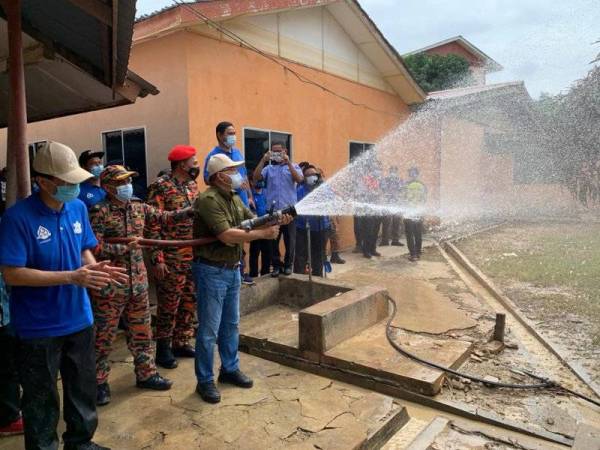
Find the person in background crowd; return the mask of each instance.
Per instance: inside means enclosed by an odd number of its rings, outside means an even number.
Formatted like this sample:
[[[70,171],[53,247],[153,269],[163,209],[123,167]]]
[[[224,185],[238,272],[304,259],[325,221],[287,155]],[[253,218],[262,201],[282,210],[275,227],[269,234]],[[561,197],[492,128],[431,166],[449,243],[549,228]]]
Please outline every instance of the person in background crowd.
[[[10,326],[9,296],[2,276],[0,273],[0,437],[19,434],[23,434],[24,430],[24,426],[20,410],[20,388],[18,382],[18,375],[16,365],[16,340]]]
[[[176,358],[193,358],[195,354],[194,348],[190,343],[194,335],[194,318],[196,307],[195,289],[191,269],[193,258],[192,247],[168,248],[153,248],[151,252],[151,260],[153,267],[153,273],[157,281],[157,308],[156,331],[157,346],[156,363],[163,368],[172,369],[178,366]],[[187,145],[175,145],[167,155],[171,165],[171,171],[159,178],[149,186],[147,203],[163,211],[174,211],[191,207],[198,194],[198,187],[196,181],[200,171],[195,148]],[[174,240],[188,240],[192,238],[192,229],[193,221],[191,217],[181,221],[172,222],[170,226],[161,228],[161,239]]]
[[[123,315],[126,331],[128,347],[133,356],[137,387],[154,390],[169,390],[173,382],[160,376],[156,368],[154,357],[155,347],[152,336],[147,274],[142,251],[136,241],[143,237],[157,239],[161,237],[161,228],[175,225],[189,219],[192,209],[169,212],[163,212],[133,197],[133,187],[131,178],[139,174],[116,165],[106,168],[100,176],[101,184],[107,192],[107,199],[94,206],[90,211],[90,221],[98,243],[93,253],[99,258],[109,260],[115,265],[127,271],[130,281],[127,285],[117,285],[112,283],[100,290],[92,292],[96,337],[96,345],[97,405],[105,405],[111,401],[111,395],[108,380],[110,369],[109,357],[115,339],[119,318]],[[135,238],[133,243],[128,245],[106,242],[106,239],[117,237]]]
[[[427,188],[419,179],[419,169],[413,166],[409,171],[409,179],[406,188],[406,200],[407,212],[404,219],[405,230],[409,254],[409,260],[414,262],[421,258],[422,247],[423,217],[422,218],[423,208],[425,205],[427,197]]]
[[[266,152],[254,171],[254,180],[259,181],[264,180],[266,184],[265,189],[267,208],[273,207],[278,210],[295,205],[297,201],[297,184],[302,183],[303,179],[302,171],[298,165],[291,162],[284,143],[280,141],[273,141],[270,152]],[[284,275],[291,275],[294,261],[296,238],[296,227],[292,224],[281,226],[279,235],[272,243],[271,249],[273,270],[272,277],[278,277],[280,273]],[[279,246],[282,235],[284,242],[285,252],[283,264],[282,264]]]
[[[402,207],[404,202],[404,184],[398,173],[398,167],[391,165],[387,176],[383,178],[381,185],[382,194],[387,205],[395,207]],[[389,246],[391,241],[391,246],[403,246],[404,244],[400,242],[402,219],[402,215],[387,215],[383,218],[382,229],[382,236],[380,245],[385,246]]]
[[[330,247],[331,251],[331,255],[330,262],[334,264],[344,264],[347,262],[340,257],[341,247],[341,240],[338,232],[340,224],[339,220],[339,216],[329,217],[330,225],[330,231],[328,237]],[[326,177],[322,168],[317,168],[318,173],[321,177],[321,181],[324,182]],[[303,170],[310,164],[306,163],[306,165]]]
[[[219,154],[223,154],[235,162],[244,161],[244,157],[239,149],[235,147],[237,140],[236,130],[234,126],[231,122],[224,121],[219,123],[216,127],[216,137],[219,144],[211,150],[206,157],[204,163],[203,177],[206,185],[208,185],[208,162],[212,156]],[[238,170],[242,178],[242,183],[236,190],[243,204],[248,208],[255,208],[254,201],[252,197],[251,189],[248,178],[247,170],[245,166],[240,166]],[[242,276],[242,283],[249,285],[255,284],[252,279],[245,271],[245,258],[246,252],[243,248],[239,269]]]
[[[242,186],[244,178],[238,170],[244,165],[244,161],[233,161],[224,154],[217,154],[208,159],[206,179],[211,187],[200,194],[194,204],[194,239],[208,237],[217,237],[217,241],[206,245],[194,247],[195,262],[193,267],[198,295],[202,300],[198,302],[198,316],[199,324],[196,340],[195,372],[198,382],[196,391],[204,401],[211,403],[219,403],[221,396],[214,383],[214,347],[217,342],[221,361],[221,368],[218,381],[244,388],[251,388],[254,382],[240,370],[238,350],[239,340],[239,303],[241,278],[239,267],[243,243],[261,239],[274,239],[279,233],[279,225],[247,231],[239,228],[242,221],[254,217],[252,213],[243,203],[235,190]],[[291,222],[291,217],[285,215],[280,223],[285,224]]]
[[[106,198],[106,193],[100,185],[99,177],[104,169],[102,162],[102,158],[104,157],[104,153],[99,151],[85,150],[79,155],[79,165],[85,170],[91,173],[94,177],[81,184],[80,189],[79,199],[85,203],[88,209]]]
[[[7,178],[7,168],[5,167],[0,170],[0,215],[2,215],[3,214],[6,207],[6,200]]]
[[[59,421],[60,405],[57,381],[60,372],[63,390],[64,407],[63,416],[66,426],[63,438],[65,450],[107,450],[91,441],[97,427],[93,315],[86,288],[97,290],[112,282],[128,284],[129,280],[123,269],[109,265],[106,261],[96,262],[91,250],[98,244],[90,225],[86,206],[78,199],[80,183],[93,176],[79,166],[76,155],[68,146],[48,140],[37,152],[32,165],[39,191],[6,210],[0,223],[0,264],[6,284],[10,286],[11,324],[17,337],[17,362],[20,382],[23,390],[22,405],[26,450],[40,449],[57,450],[59,446],[57,427]]]
[[[306,217],[302,216],[298,216],[295,221],[295,225],[297,229],[296,240],[296,257],[294,263],[294,272],[304,274],[308,260],[307,223],[310,227],[310,243],[312,274],[313,275],[322,277],[324,264],[326,260],[326,248],[327,238],[331,227],[329,218],[325,216],[310,216]],[[307,165],[304,170],[304,183],[299,186],[297,192],[298,202],[322,183],[321,177],[316,168],[311,165]]]
[[[366,211],[365,216],[360,218],[360,226],[359,235],[361,239],[360,248],[364,257],[369,259],[373,256],[381,256],[376,248],[382,221],[382,217],[373,213],[373,211]],[[380,163],[375,159],[365,163],[365,172],[360,180],[362,192],[361,195],[364,202],[370,204],[379,204],[382,197],[380,182],[381,178]]]
[[[250,271],[250,276],[253,277],[263,276],[270,273],[271,261],[271,241],[262,239],[258,240],[255,240],[250,243],[250,255],[249,259]],[[267,212],[267,205],[264,191],[265,181],[261,180],[262,181],[251,181],[253,185],[253,195],[255,206],[255,210],[253,211],[258,217],[265,215]],[[259,271],[259,256],[261,262]]]

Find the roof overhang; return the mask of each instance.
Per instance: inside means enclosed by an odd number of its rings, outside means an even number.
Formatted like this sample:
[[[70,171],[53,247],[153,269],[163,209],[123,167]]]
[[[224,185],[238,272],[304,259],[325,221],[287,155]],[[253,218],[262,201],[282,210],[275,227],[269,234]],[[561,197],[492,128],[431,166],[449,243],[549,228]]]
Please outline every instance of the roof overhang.
[[[405,56],[423,53],[451,43],[455,43],[460,46],[479,60],[487,73],[491,73],[503,70],[503,68],[500,64],[478,48],[462,36],[459,35],[413,51],[406,53]]]
[[[535,115],[532,109],[533,102],[523,82],[512,82],[462,88],[431,92],[427,98],[427,102],[420,108],[427,109],[436,113],[465,119],[482,125],[486,127],[502,130],[512,130],[531,131],[536,122]]]
[[[400,55],[384,36],[356,0],[208,0],[169,7],[138,20],[135,27],[133,41],[135,45],[142,42],[204,23],[193,11],[193,9],[216,22],[226,21],[238,16],[260,14],[321,6],[326,7],[357,46],[380,72],[384,78],[405,103],[412,105],[421,103],[425,100],[426,94],[411,76]]]
[[[116,106],[134,103],[137,98],[159,93],[154,86],[127,69],[135,5],[133,1],[119,1],[118,25],[114,49],[111,43],[112,30],[106,22],[112,23],[112,8],[102,0],[47,0],[40,2],[24,0],[22,11],[22,34],[28,121],[32,122]],[[7,24],[0,1],[0,127],[7,127],[9,82],[8,75]],[[115,50],[116,60],[112,61],[111,54]],[[51,8],[64,8],[58,11]]]

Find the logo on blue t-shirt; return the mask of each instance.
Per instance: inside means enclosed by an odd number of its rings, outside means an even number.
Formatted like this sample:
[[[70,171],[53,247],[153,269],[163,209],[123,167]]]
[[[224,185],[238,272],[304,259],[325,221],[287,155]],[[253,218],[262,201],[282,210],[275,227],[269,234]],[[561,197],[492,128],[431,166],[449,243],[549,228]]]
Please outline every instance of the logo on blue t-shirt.
[[[37,231],[37,240],[43,241],[45,241],[41,243],[48,242],[51,235],[50,231],[44,227],[40,225]]]
[[[82,224],[78,221],[77,221],[73,223],[73,230],[75,234],[82,234]]]

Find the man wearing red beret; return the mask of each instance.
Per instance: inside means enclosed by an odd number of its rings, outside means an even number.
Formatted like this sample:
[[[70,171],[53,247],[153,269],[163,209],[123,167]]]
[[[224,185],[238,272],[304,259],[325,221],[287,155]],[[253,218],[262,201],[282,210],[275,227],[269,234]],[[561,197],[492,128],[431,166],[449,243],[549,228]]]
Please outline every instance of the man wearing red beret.
[[[196,306],[194,285],[191,273],[191,265],[193,258],[192,247],[183,248],[155,248],[151,255],[154,275],[158,283],[158,298],[156,332],[157,344],[156,363],[162,367],[172,369],[177,367],[176,357],[195,357],[194,347],[189,343],[194,334],[193,325]],[[194,147],[186,145],[175,145],[167,155],[171,165],[171,172],[162,176],[149,186],[148,203],[162,210],[171,211],[191,207],[198,193],[196,181],[200,171]],[[175,240],[192,239],[192,228],[193,220],[191,219],[163,228],[162,239]]]

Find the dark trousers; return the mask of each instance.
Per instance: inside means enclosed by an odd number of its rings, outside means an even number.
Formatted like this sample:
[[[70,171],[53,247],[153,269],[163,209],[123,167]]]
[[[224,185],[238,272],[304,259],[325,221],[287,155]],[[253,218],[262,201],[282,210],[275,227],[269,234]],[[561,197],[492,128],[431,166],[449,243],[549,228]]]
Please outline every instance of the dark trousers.
[[[274,269],[282,269],[281,261],[281,257],[279,248],[279,244],[282,236],[284,241],[285,253],[283,264],[283,268],[291,268],[293,264],[294,260],[296,240],[296,227],[293,222],[289,224],[281,226],[279,235],[276,240],[271,241],[272,263]]]
[[[356,216],[354,218],[354,233],[356,245],[357,248],[362,248],[364,229],[364,217]]]
[[[22,339],[18,340],[18,352],[17,356],[20,380],[23,390],[22,409],[25,428],[25,449],[30,450],[58,450],[59,442],[56,429],[59,421],[60,403],[57,381],[57,377],[60,370],[63,389],[63,416],[66,423],[66,430],[63,436],[65,448],[73,447],[91,440],[97,426],[96,401],[96,365],[94,347],[95,340],[92,326],[81,331],[61,337]]]
[[[271,264],[271,240],[260,240],[252,241],[250,244],[250,254],[249,258],[250,272],[250,277],[257,277],[259,274],[264,275],[269,273]],[[261,261],[260,268],[260,273],[259,270],[259,256]]]
[[[323,275],[323,266],[326,259],[326,243],[328,234],[328,230],[323,230],[315,231],[311,230],[310,234],[311,242],[311,255],[312,275],[322,277]],[[306,229],[298,229],[296,236],[296,257],[294,263],[294,272],[297,273],[304,274],[308,258],[308,252],[307,233]]]
[[[379,233],[382,221],[382,217],[374,216],[369,216],[361,219],[364,221],[362,232],[362,247],[363,253],[373,254],[376,250]]]
[[[395,243],[399,241],[401,236],[402,216],[386,216],[383,218],[382,229],[382,244],[388,245],[390,241]]]
[[[421,254],[422,246],[422,237],[423,221],[420,219],[404,219],[405,231],[408,249],[411,256],[417,256]]]
[[[20,392],[16,362],[16,340],[6,327],[0,327],[0,427],[4,427],[17,420],[20,416]]]

